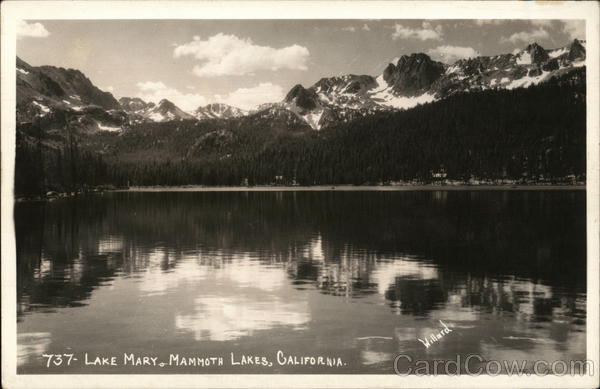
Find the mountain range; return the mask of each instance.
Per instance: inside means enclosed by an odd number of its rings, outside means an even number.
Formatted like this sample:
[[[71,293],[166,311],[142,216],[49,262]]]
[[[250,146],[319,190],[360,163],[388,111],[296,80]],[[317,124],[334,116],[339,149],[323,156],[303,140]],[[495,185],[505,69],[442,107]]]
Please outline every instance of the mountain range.
[[[33,67],[17,57],[17,121],[24,122],[42,118],[52,112],[62,111],[80,119],[89,131],[118,131],[138,123],[196,120],[228,119],[257,114],[262,117],[272,114],[294,115],[313,129],[317,130],[342,122],[346,122],[378,112],[408,109],[417,105],[440,100],[460,92],[470,92],[494,89],[510,89],[528,87],[568,73],[585,65],[586,52],[585,41],[575,40],[567,46],[555,49],[545,49],[534,42],[522,50],[507,54],[461,59],[451,64],[435,61],[426,54],[418,53],[402,56],[388,65],[380,75],[347,75],[323,78],[308,88],[298,84],[289,91],[283,101],[262,105],[252,111],[247,111],[221,103],[215,103],[200,107],[191,112],[185,112],[169,100],[163,99],[158,104],[144,101],[137,97],[122,97],[117,101],[111,93],[100,90],[80,71],[49,66]]]
[[[288,94],[282,104],[287,108],[294,111],[315,129],[319,129],[334,121],[368,113],[373,110],[398,109],[412,108],[417,105],[442,99],[459,92],[468,92],[492,89],[511,89],[538,84],[555,76],[559,76],[585,64],[586,51],[584,41],[575,40],[568,46],[548,51],[535,43],[529,45],[524,49],[515,53],[458,60],[452,64],[446,64],[432,60],[428,55],[421,53],[401,56],[395,63],[390,63],[378,77],[363,75],[346,75],[338,77],[323,78],[309,88],[296,85]]]
[[[435,61],[423,53],[404,55],[388,65],[379,76],[347,75],[323,78],[311,86],[294,85],[282,101],[262,105],[249,112],[220,103],[209,104],[187,113],[170,101],[147,102],[137,97],[123,97],[118,100],[110,93],[100,90],[81,71],[48,66],[31,66],[17,57],[17,107],[15,192],[19,194],[39,194],[48,191],[69,191],[101,185],[244,185],[277,183],[328,184],[411,182],[430,182],[442,177],[463,182],[483,180],[508,180],[512,182],[568,182],[585,180],[586,91],[585,42],[575,40],[567,46],[549,51],[534,43],[515,53],[463,59],[450,64]]]

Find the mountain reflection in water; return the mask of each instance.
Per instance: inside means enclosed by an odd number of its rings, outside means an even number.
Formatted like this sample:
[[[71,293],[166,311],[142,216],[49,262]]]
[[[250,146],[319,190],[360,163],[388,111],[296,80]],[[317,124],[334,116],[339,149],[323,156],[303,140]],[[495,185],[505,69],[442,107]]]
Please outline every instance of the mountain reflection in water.
[[[271,368],[226,366],[209,370],[163,369],[161,373],[201,372],[316,373],[393,373],[392,361],[399,352],[412,355],[414,359],[455,359],[457,355],[480,354],[487,359],[585,359],[586,285],[585,192],[572,191],[454,192],[310,192],[114,193],[41,203],[17,203],[15,207],[18,272],[18,361],[20,373],[48,373],[41,353],[88,352],[111,355],[133,352],[168,357],[169,353],[228,356],[231,351],[271,357],[280,349],[288,354],[340,356],[347,365],[343,367],[275,366]],[[418,340],[438,330],[440,319],[454,331],[427,349]],[[132,367],[109,370],[75,365],[64,372],[100,373],[153,372]]]

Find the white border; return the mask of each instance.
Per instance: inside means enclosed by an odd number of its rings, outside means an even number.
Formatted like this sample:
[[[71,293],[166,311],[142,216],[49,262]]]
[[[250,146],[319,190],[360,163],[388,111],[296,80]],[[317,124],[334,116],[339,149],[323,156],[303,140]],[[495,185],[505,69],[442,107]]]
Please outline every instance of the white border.
[[[92,388],[105,387],[122,388],[195,387],[296,388],[319,387],[342,388],[375,387],[461,387],[470,388],[493,387],[529,387],[533,388],[584,387],[599,387],[599,298],[599,232],[598,224],[600,192],[599,137],[599,4],[591,1],[582,2],[444,1],[326,1],[213,1],[209,2],[173,1],[6,1],[1,3],[2,52],[1,65],[1,120],[2,142],[1,164],[2,226],[2,388]],[[469,19],[586,19],[587,62],[587,235],[588,239],[587,288],[587,358],[594,361],[595,375],[582,377],[464,377],[442,376],[424,377],[385,375],[119,375],[16,375],[16,270],[12,196],[15,134],[15,96],[16,20],[21,19],[253,19]]]

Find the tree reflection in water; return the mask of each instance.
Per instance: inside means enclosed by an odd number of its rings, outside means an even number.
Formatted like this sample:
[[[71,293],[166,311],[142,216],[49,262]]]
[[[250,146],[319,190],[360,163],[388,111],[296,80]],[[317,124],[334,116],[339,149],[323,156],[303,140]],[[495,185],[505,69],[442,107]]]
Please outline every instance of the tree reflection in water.
[[[499,356],[504,350],[523,351],[525,358],[533,358],[535,353],[585,355],[585,251],[585,193],[569,191],[467,192],[353,192],[115,193],[43,203],[17,203],[15,210],[17,244],[19,345],[23,355],[37,353],[56,341],[56,335],[36,326],[28,316],[93,305],[104,291],[128,287],[126,298],[165,303],[160,313],[172,320],[164,342],[189,335],[196,341],[224,342],[246,340],[284,327],[300,344],[327,336],[332,339],[321,344],[328,351],[353,353],[357,362],[375,371],[391,368],[389,362],[400,349],[431,357],[460,352],[485,352]],[[436,330],[438,319],[450,322],[457,334],[426,350],[415,339]],[[393,340],[355,340],[366,332],[384,333]],[[340,325],[339,333],[331,332],[334,325]],[[32,362],[23,356],[21,364]]]

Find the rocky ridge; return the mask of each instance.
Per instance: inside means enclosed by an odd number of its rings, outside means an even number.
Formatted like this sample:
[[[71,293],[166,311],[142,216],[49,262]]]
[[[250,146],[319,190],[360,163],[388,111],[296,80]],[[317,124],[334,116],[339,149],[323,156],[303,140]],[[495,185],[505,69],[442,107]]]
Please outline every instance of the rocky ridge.
[[[565,74],[585,65],[586,52],[585,41],[575,40],[567,46],[548,50],[533,42],[522,50],[513,53],[462,59],[450,64],[439,62],[422,53],[401,56],[395,63],[391,63],[376,77],[368,75],[347,75],[322,78],[308,88],[298,84],[292,88],[281,102],[265,104],[250,112],[221,103],[215,103],[200,107],[192,112],[185,112],[166,98],[155,104],[136,97],[124,97],[117,101],[111,93],[99,90],[81,71],[50,66],[33,67],[18,58],[16,62],[17,82],[17,122],[39,122],[59,127],[67,122],[80,127],[86,132],[105,131],[118,131],[139,123],[190,120],[233,119],[248,115],[263,119],[270,116],[275,120],[296,124],[300,121],[317,130],[342,122],[347,122],[379,111],[408,109],[420,104],[436,101],[461,92],[471,92],[492,89],[510,89],[528,87]]]

